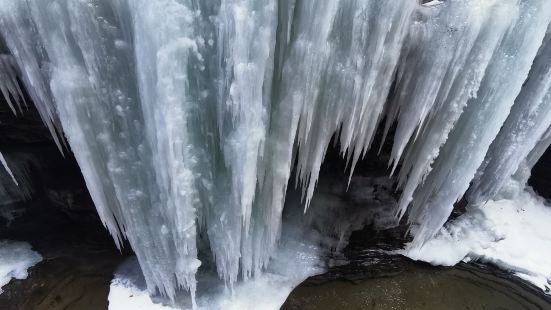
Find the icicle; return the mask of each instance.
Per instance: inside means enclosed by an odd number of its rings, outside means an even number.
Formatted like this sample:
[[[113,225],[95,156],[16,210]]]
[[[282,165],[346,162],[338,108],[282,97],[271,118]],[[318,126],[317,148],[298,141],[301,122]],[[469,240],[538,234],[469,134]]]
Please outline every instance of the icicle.
[[[475,98],[470,99],[465,110],[453,128],[433,165],[430,173],[414,194],[412,206],[409,213],[409,221],[419,225],[414,229],[415,241],[411,246],[417,246],[432,236],[445,223],[453,208],[453,204],[459,200],[467,189],[491,144],[505,120],[527,76],[533,61],[545,35],[546,30],[551,20],[551,2],[544,0],[532,0],[519,3],[515,1],[500,1],[499,5],[508,6],[509,18],[513,23],[496,50],[488,66]]]
[[[17,80],[18,75],[16,66],[15,61],[11,55],[0,54],[0,91],[4,97],[13,113],[17,115],[18,110],[21,114],[23,111],[21,104],[22,102],[26,107],[26,102],[22,93],[21,89]]]
[[[349,153],[351,175],[357,161],[370,146],[377,126],[381,118],[385,101],[391,86],[393,77],[412,12],[415,6],[413,1],[402,1],[398,3],[370,1],[335,1],[322,5],[314,1],[304,1],[296,4],[301,6],[297,11],[304,15],[297,16],[293,31],[300,34],[291,44],[288,58],[283,69],[281,94],[282,98],[281,106],[290,105],[295,112],[285,112],[280,115],[290,123],[283,126],[292,130],[297,127],[296,139],[299,147],[298,158],[298,177],[303,188],[306,207],[311,199],[326,150],[333,135],[340,129],[339,139],[342,153]],[[288,147],[293,147],[294,133],[287,135],[291,139]]]
[[[541,143],[540,150],[545,150],[550,143],[546,143],[545,134],[551,124],[551,35],[549,33],[534,62],[529,76],[510,113],[498,136],[493,142],[487,154],[484,162],[481,166],[470,190],[468,199],[471,204],[478,204],[483,203],[494,197],[502,186],[515,172],[536,146]],[[539,155],[529,160],[534,163],[544,153],[539,150]]]
[[[2,0],[0,3],[0,26],[7,48],[11,51],[20,72],[19,77],[26,86],[26,90],[37,109],[41,118],[49,130],[60,151],[62,151],[61,129],[58,117],[55,108],[55,104],[48,86],[48,81],[46,73],[47,69],[47,61],[40,39],[26,8],[26,1],[18,1]],[[12,95],[15,93],[10,91]]]
[[[421,184],[431,168],[430,166],[439,154],[439,149],[447,140],[450,132],[470,99],[475,98],[487,68],[504,35],[511,25],[515,8],[512,4],[501,1],[476,1],[467,1],[449,2],[438,7],[439,11],[429,10],[430,16],[426,16],[424,21],[415,24],[406,43],[408,51],[403,60],[398,75],[395,96],[391,103],[385,128],[387,132],[393,120],[393,116],[398,114],[398,126],[394,139],[392,158],[395,169],[404,150],[409,143],[399,174],[399,186],[403,188],[398,213],[402,215],[411,201],[415,189]]]
[[[24,154],[15,154],[5,155],[0,152],[0,162],[2,166],[0,169],[0,216],[6,218],[9,222],[14,219],[16,214],[21,213],[21,209],[14,205],[14,203],[30,199],[33,191],[32,188],[32,181],[29,174],[29,167],[31,160]]]
[[[16,185],[19,185],[13,174],[6,161],[4,157],[0,151],[0,162],[2,163],[3,167],[7,173],[8,173],[12,180]]]
[[[257,232],[250,229],[253,204],[256,192],[259,172],[264,170],[263,163],[264,151],[271,99],[271,89],[274,60],[275,35],[277,27],[277,1],[226,0],[221,2],[217,21],[220,26],[217,35],[217,45],[219,53],[226,56],[220,57],[219,64],[218,117],[218,127],[223,158],[230,177],[230,195],[221,208],[225,209],[225,219],[228,223],[223,230],[211,230],[209,235],[215,257],[226,260],[221,265],[228,265],[221,273],[229,282],[235,282],[239,271],[238,264],[241,251],[249,251],[246,237]],[[253,264],[249,256],[243,256],[242,261],[242,271],[245,278],[251,275]]]

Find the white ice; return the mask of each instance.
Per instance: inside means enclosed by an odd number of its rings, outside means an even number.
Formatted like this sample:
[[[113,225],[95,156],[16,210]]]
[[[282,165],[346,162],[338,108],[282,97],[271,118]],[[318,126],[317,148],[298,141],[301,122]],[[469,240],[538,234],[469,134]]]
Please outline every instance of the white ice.
[[[412,259],[424,261],[437,265],[452,266],[462,261],[468,262],[475,261],[491,263],[524,279],[539,287],[547,293],[551,293],[551,265],[548,260],[551,255],[551,237],[548,232],[551,221],[551,208],[546,201],[536,195],[531,189],[523,190],[513,180],[507,185],[509,192],[506,196],[498,197],[480,206],[471,208],[466,213],[449,223],[432,239],[428,241],[421,247],[404,250],[404,254]]]
[[[205,310],[276,310],[280,308],[293,288],[294,288],[309,276],[320,272],[311,266],[300,266],[308,268],[291,273],[291,266],[285,265],[287,269],[278,271],[270,270],[247,281],[236,284],[233,289],[233,294],[220,283],[210,279],[215,285],[216,290],[202,294],[198,294],[197,303],[198,309]],[[173,307],[151,298],[145,286],[136,284],[135,275],[142,275],[137,263],[133,270],[134,274],[117,274],[110,284],[109,301],[109,310],[118,310],[135,309],[139,310],[174,309],[183,309],[179,307]],[[296,262],[296,260],[289,260],[287,264]],[[279,263],[277,257],[275,263]],[[297,267],[293,263],[293,268]]]
[[[0,216],[6,220],[8,225],[17,217],[24,213],[24,208],[20,203],[25,200],[30,198],[33,190],[29,172],[29,159],[25,154],[17,153],[6,153],[6,156],[0,151],[0,162],[2,166],[0,169]]]
[[[327,249],[319,246],[321,238],[330,239],[317,232],[306,230],[299,226],[295,220],[291,220],[282,238],[277,252],[272,258],[268,269],[244,282],[238,282],[231,288],[227,286],[216,277],[215,273],[199,273],[197,277],[199,282],[203,284],[203,288],[198,288],[196,301],[198,310],[275,310],[279,309],[293,289],[308,277],[321,273],[324,265],[320,258],[323,253],[328,253]],[[179,305],[175,308],[167,303],[168,300],[157,295],[152,298],[147,291],[143,275],[135,258],[130,258],[121,265],[110,285],[109,302],[109,310],[141,309],[145,310],[168,309],[186,309],[191,308],[191,302],[188,297],[179,301]],[[332,239],[335,247],[337,239]],[[300,215],[292,217],[298,219]]]
[[[7,284],[12,278],[19,279],[26,279],[28,275],[27,270],[42,260],[42,256],[31,249],[31,245],[25,242],[16,241],[0,240],[0,294],[3,292],[2,287]]]

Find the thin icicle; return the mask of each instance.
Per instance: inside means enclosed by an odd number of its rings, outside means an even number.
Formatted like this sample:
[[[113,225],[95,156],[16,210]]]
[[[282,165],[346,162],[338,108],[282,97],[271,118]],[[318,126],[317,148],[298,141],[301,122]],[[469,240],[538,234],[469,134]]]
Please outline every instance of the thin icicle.
[[[19,113],[23,113],[22,102],[25,107],[27,105],[24,97],[21,90],[19,83],[17,79],[18,75],[16,64],[14,58],[10,55],[0,54],[0,91],[4,97],[15,116]]]
[[[11,170],[8,165],[2,153],[0,151],[0,163],[2,163],[4,170],[8,173],[12,180],[16,185],[20,185],[19,184]]]

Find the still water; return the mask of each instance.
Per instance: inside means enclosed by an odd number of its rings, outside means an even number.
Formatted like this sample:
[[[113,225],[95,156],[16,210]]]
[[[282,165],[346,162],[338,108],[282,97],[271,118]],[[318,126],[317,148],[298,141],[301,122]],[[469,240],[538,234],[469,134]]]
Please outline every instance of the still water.
[[[282,309],[315,309],[323,310],[327,309],[418,310],[449,310],[508,309],[512,310],[533,309],[551,309],[551,297],[506,273],[489,266],[474,264],[463,264],[450,268],[435,267],[422,263],[414,262],[402,257],[370,254],[368,258],[374,259],[373,263],[354,263],[331,270],[328,274],[308,279],[290,294]]]

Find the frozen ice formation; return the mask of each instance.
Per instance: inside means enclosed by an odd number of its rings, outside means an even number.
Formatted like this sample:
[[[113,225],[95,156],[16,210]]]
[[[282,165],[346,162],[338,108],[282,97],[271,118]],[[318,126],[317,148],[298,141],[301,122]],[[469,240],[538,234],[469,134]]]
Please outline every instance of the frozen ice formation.
[[[550,45],[551,0],[459,0],[433,1],[422,5],[416,0],[341,0],[327,1],[305,0],[76,0],[0,0],[0,32],[15,66],[0,66],[1,90],[13,99],[11,105],[17,111],[22,98],[13,74],[19,78],[61,149],[63,132],[79,164],[100,217],[118,244],[126,237],[136,253],[150,292],[160,291],[173,299],[180,287],[196,295],[199,248],[213,255],[219,276],[231,287],[240,277],[247,279],[265,269],[277,249],[281,231],[283,206],[291,171],[296,166],[296,183],[302,188],[305,211],[310,204],[324,157],[332,138],[348,164],[349,175],[372,145],[377,128],[383,128],[386,139],[394,139],[390,165],[397,176],[401,197],[395,213],[398,218],[406,214],[417,247],[436,234],[472,183],[468,197],[477,205],[492,198],[507,177],[523,166],[535,162],[551,141]]]

